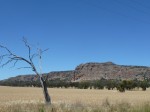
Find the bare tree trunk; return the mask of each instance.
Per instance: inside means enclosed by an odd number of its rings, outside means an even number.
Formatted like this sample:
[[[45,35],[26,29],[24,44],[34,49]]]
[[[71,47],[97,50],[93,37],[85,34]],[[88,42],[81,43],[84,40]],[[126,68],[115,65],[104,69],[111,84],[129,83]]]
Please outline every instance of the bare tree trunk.
[[[6,54],[2,54],[2,56],[0,53],[0,67],[2,67],[12,62],[14,63],[14,67],[18,61],[23,61],[27,63],[27,64],[31,66],[27,67],[29,66],[25,67],[21,67],[18,69],[25,68],[31,68],[36,74],[40,79],[41,84],[43,89],[43,93],[45,98],[45,103],[47,104],[51,104],[51,99],[48,93],[47,86],[46,82],[47,78],[44,80],[44,78],[42,76],[42,72],[41,61],[42,53],[47,50],[47,49],[43,51],[44,50],[38,49],[40,51],[37,53],[31,54],[31,48],[26,39],[24,37],[23,39],[23,43],[24,41],[25,45],[28,49],[28,59],[22,57],[15,54],[10,51],[7,47],[0,45],[0,48],[4,49],[8,52]],[[37,56],[39,56],[40,73],[40,75],[38,72],[33,62],[33,58]],[[4,57],[8,58],[8,60],[2,64],[1,63],[3,59],[4,58],[6,58]]]
[[[48,92],[47,87],[46,81],[42,78],[44,77],[40,77],[40,81],[43,89],[43,93],[45,98],[45,103],[47,104],[51,104],[51,99]]]

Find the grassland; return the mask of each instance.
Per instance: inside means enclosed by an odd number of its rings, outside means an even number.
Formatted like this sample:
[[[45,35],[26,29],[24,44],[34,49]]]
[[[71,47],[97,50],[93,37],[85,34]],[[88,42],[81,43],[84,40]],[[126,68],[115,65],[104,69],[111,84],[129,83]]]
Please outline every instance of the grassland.
[[[95,90],[85,89],[87,90],[81,89],[67,89],[49,88],[48,90],[50,95],[52,99],[52,106],[45,106],[44,103],[43,95],[42,90],[41,88],[23,87],[5,87],[1,86],[0,89],[0,112],[52,112],[77,112],[81,111],[90,112],[150,112],[150,103],[149,105],[150,99],[150,88],[146,91],[126,91],[125,93],[121,93],[115,90]]]

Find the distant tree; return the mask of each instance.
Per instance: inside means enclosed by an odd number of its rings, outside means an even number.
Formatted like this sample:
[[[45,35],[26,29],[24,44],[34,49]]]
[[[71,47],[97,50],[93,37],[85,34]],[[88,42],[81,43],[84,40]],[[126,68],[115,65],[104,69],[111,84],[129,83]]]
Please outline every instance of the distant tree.
[[[41,61],[43,52],[44,52],[48,49],[44,50],[38,49],[38,52],[33,54],[31,54],[31,46],[30,46],[25,38],[23,38],[23,41],[25,45],[28,49],[28,59],[25,58],[21,56],[17,55],[11,51],[11,50],[6,47],[2,45],[0,45],[0,48],[5,50],[7,52],[4,54],[1,53],[0,56],[0,61],[1,67],[3,67],[8,64],[11,63],[13,63],[14,67],[18,61],[22,61],[28,64],[30,66],[26,67],[21,67],[18,69],[24,68],[28,68],[32,69],[39,78],[41,83],[42,89],[43,87],[43,92],[45,97],[45,101],[47,104],[51,104],[51,100],[49,95],[48,93],[47,86],[46,82],[48,77],[47,77],[44,79],[43,75],[37,71],[37,67],[35,66],[33,62],[33,58],[38,57],[39,57],[39,61]],[[1,60],[7,60],[6,62],[2,63],[3,61]],[[40,64],[40,68],[41,70],[41,66]],[[24,86],[23,82],[22,85],[23,86]]]
[[[108,90],[113,90],[116,86],[116,84],[114,80],[107,80],[106,87]]]
[[[86,81],[87,82],[83,81],[85,82],[80,82],[79,85],[80,90],[81,89],[85,89],[89,88],[90,84],[90,83]]]
[[[104,89],[105,84],[104,84],[103,80],[97,80],[93,82],[94,89]]]
[[[126,81],[120,81],[117,85],[117,87],[116,87],[118,91],[123,92],[125,92],[125,87]]]
[[[146,81],[141,81],[140,86],[144,92],[145,90],[146,92],[146,88],[148,87],[148,82]]]

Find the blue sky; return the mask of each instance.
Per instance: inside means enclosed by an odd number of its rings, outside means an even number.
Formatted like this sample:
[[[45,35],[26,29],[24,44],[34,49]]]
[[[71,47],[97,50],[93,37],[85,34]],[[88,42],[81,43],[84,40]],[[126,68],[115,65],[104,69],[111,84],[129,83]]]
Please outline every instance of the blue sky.
[[[11,49],[15,53],[22,56],[27,56],[27,50],[23,44],[22,39],[23,36],[27,38],[27,39],[34,49],[38,46],[42,48],[42,49],[49,48],[49,51],[45,52],[43,56],[43,72],[70,70],[75,69],[76,66],[82,63],[91,62],[104,62],[111,61],[117,64],[126,65],[139,65],[150,66],[150,9],[150,0],[0,0],[0,44],[4,45]],[[16,68],[22,66],[26,66],[27,65],[21,62],[17,64],[15,68],[10,68],[12,65],[5,66],[4,68],[0,68],[0,80],[3,79],[21,74],[27,74],[34,73],[29,69],[25,69],[17,70]]]

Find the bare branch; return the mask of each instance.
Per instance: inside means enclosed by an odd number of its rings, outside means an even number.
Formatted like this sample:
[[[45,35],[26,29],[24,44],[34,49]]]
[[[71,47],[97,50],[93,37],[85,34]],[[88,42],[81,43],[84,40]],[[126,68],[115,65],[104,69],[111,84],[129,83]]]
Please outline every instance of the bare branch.
[[[11,68],[15,67],[16,63],[20,60],[13,60],[15,61],[12,67]]]
[[[23,60],[26,61],[32,68],[33,71],[38,75],[39,75],[37,71],[35,66],[34,65],[33,60],[32,62],[31,52],[31,48],[26,39],[24,37],[23,39],[23,43],[24,41],[25,45],[28,49],[28,53],[29,61],[24,58],[20,57],[22,61]]]
[[[7,47],[0,45],[0,47],[6,50],[7,50],[10,55],[14,55],[13,54]]]
[[[38,53],[34,53],[33,55],[32,53],[31,59],[32,59],[36,57],[40,55]],[[48,48],[44,50],[41,50],[41,54],[42,54],[48,50],[50,50]]]
[[[48,73],[45,79],[45,81],[47,81],[49,77]]]
[[[14,61],[13,66],[14,67],[18,61],[23,61],[27,63],[31,66],[30,69],[31,67],[33,71],[39,76],[41,75],[37,72],[37,71],[35,66],[33,62],[33,58],[37,57],[38,55],[39,57],[39,54],[37,53],[36,53],[32,55],[31,54],[31,46],[30,46],[25,38],[23,38],[23,41],[25,45],[28,49],[28,57],[29,59],[24,58],[20,56],[18,56],[10,51],[8,48],[2,45],[0,45],[0,49],[1,48],[5,49],[8,53],[9,54],[0,55],[0,64],[1,64],[3,59],[6,58],[8,58],[8,61],[1,65],[0,67],[3,67],[8,64]],[[42,53],[43,53],[49,49],[44,49],[46,50],[42,50],[40,51],[40,57],[38,58],[41,58]],[[25,67],[20,67],[23,68]],[[27,68],[29,68],[28,66]]]
[[[46,81],[42,78],[44,77],[40,77],[43,82],[44,82]]]
[[[25,45],[28,49],[29,60],[30,58],[31,60],[31,48],[26,39],[23,37],[23,41],[25,44]]]
[[[3,54],[5,55],[1,55],[0,58],[0,64],[4,58],[10,55],[6,54]]]
[[[36,73],[36,74],[40,79],[41,85],[42,85],[45,98],[45,100],[47,103],[51,103],[51,100],[47,90],[46,79],[47,81],[48,75],[44,81],[44,79],[42,75],[40,75],[36,69],[36,68],[33,62],[33,58],[37,56],[39,56],[40,61],[41,60],[41,56],[43,52],[47,51],[49,49],[42,50],[44,51],[40,50],[38,55],[37,53],[36,55],[36,53],[32,55],[31,54],[31,48],[26,39],[24,38],[23,37],[23,41],[25,45],[28,49],[28,59],[25,58],[21,56],[19,56],[11,52],[7,47],[0,45],[0,49],[1,48],[6,50],[8,54],[6,54],[0,55],[0,65],[1,63],[4,58],[8,58],[6,62],[5,63],[1,65],[3,67],[8,64],[12,62],[14,62],[13,65],[14,67],[18,61],[22,61],[27,63],[27,64],[31,66],[27,67],[21,67],[17,69],[30,68]]]
[[[14,60],[8,60],[8,61],[1,65],[0,67],[3,67],[8,64],[12,62]]]
[[[16,61],[14,63],[14,67],[18,61],[23,61],[29,64],[34,72],[39,76],[40,76],[37,71],[34,65],[30,56],[30,46],[25,42],[27,41],[24,41],[26,45],[29,49],[29,60],[26,59],[20,56],[16,56],[18,55],[12,53],[7,47],[0,45],[0,47],[5,49],[9,54],[5,54],[0,56],[0,60],[1,62],[4,57],[8,57],[9,60],[0,66],[1,67],[3,67],[8,64],[12,62],[12,61]]]
[[[37,52],[36,54],[35,52],[33,55],[32,53],[31,59],[32,59],[38,56]]]
[[[9,57],[8,56],[9,61],[8,59],[4,64],[3,63],[0,67],[3,67],[8,64],[14,61],[15,61],[12,67],[10,68],[14,67],[19,60],[20,59]]]
[[[16,68],[19,69],[30,68],[31,69],[33,67],[19,67],[21,68]]]
[[[49,50],[49,48],[46,49],[40,52],[43,53]]]

